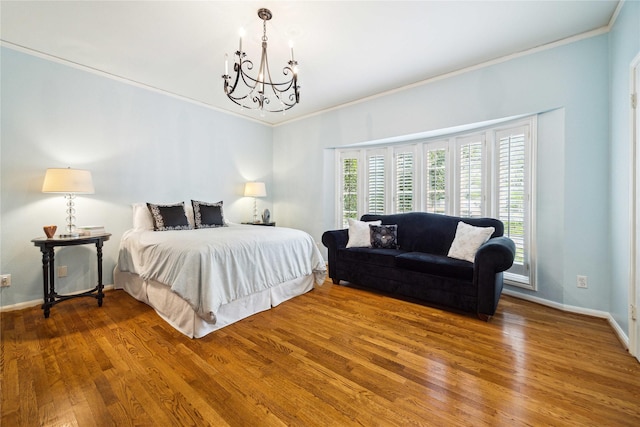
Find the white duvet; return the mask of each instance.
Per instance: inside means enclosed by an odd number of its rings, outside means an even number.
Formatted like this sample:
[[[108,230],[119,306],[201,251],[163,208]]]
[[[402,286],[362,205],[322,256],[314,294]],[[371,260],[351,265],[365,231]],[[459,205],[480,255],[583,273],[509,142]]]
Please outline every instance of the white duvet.
[[[262,291],[289,280],[314,273],[316,284],[322,284],[326,275],[325,261],[311,236],[302,231],[288,228],[231,224],[227,227],[174,231],[127,230],[122,237],[118,263],[119,270],[137,274],[145,280],[152,279],[165,284],[190,304],[199,316],[209,322],[215,322],[215,315],[220,306],[256,292]]]

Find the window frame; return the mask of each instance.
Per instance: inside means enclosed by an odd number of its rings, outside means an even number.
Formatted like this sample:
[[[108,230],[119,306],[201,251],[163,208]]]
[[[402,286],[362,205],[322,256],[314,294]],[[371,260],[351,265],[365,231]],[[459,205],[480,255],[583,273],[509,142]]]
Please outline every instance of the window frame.
[[[343,169],[343,161],[347,158],[355,158],[362,167],[358,167],[357,219],[364,214],[363,209],[368,209],[369,201],[369,160],[372,156],[385,155],[387,160],[384,167],[385,214],[398,213],[396,189],[398,183],[397,172],[397,155],[410,152],[413,156],[412,197],[413,203],[412,210],[429,212],[427,188],[428,181],[427,172],[429,152],[445,148],[445,215],[462,216],[460,198],[461,148],[475,140],[481,144],[480,199],[479,216],[499,218],[499,146],[500,136],[506,132],[521,128],[527,132],[525,139],[525,189],[526,193],[524,247],[523,271],[518,272],[508,271],[504,273],[505,282],[510,285],[536,291],[536,211],[535,196],[536,192],[537,116],[532,115],[466,131],[432,138],[415,139],[409,142],[394,143],[336,149],[340,175],[337,180],[336,191],[338,202],[336,221],[341,225],[343,212],[342,186],[344,182]]]

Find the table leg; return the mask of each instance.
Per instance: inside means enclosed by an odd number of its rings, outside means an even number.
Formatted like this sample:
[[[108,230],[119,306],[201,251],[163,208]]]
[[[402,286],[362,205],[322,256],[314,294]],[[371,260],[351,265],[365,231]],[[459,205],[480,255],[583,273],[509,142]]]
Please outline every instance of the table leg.
[[[102,248],[103,244],[102,240],[96,241],[97,256],[98,278],[98,291],[97,295],[98,305],[100,307],[102,306],[104,294],[103,291],[102,266],[102,257],[103,259]]]
[[[43,285],[43,303],[42,308],[44,311],[44,317],[48,318],[50,313],[49,292],[49,267],[51,262],[50,257],[49,249],[43,246],[41,247],[42,257]]]

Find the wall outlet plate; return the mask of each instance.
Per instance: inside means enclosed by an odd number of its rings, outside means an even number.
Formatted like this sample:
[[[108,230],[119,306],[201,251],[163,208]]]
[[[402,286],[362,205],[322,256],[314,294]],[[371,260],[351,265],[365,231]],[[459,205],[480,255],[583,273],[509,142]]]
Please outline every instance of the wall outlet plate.
[[[0,287],[7,287],[11,286],[11,274],[2,274],[4,275],[0,275]]]
[[[585,289],[588,288],[587,280],[587,276],[579,275],[577,277],[577,287]]]
[[[57,270],[58,276],[58,278],[67,277],[67,266],[59,266]]]

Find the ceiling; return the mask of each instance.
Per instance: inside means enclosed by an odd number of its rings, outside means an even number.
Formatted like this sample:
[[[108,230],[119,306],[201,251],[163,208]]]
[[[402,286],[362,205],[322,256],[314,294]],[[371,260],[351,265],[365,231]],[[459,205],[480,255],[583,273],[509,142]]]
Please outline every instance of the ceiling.
[[[583,1],[187,1],[4,1],[0,3],[0,34],[3,45],[55,58],[179,96],[222,110],[270,124],[277,124],[336,107],[462,69],[608,26],[619,2],[615,0]],[[293,42],[300,71],[301,103],[285,113],[267,113],[263,118],[253,110],[241,110],[223,94],[224,54],[229,54],[230,61],[238,47],[238,32],[241,27],[246,31],[243,47],[249,58],[258,64],[262,23],[256,12],[261,7],[269,7],[274,17],[267,24],[269,62],[274,80],[289,59],[289,40]]]

